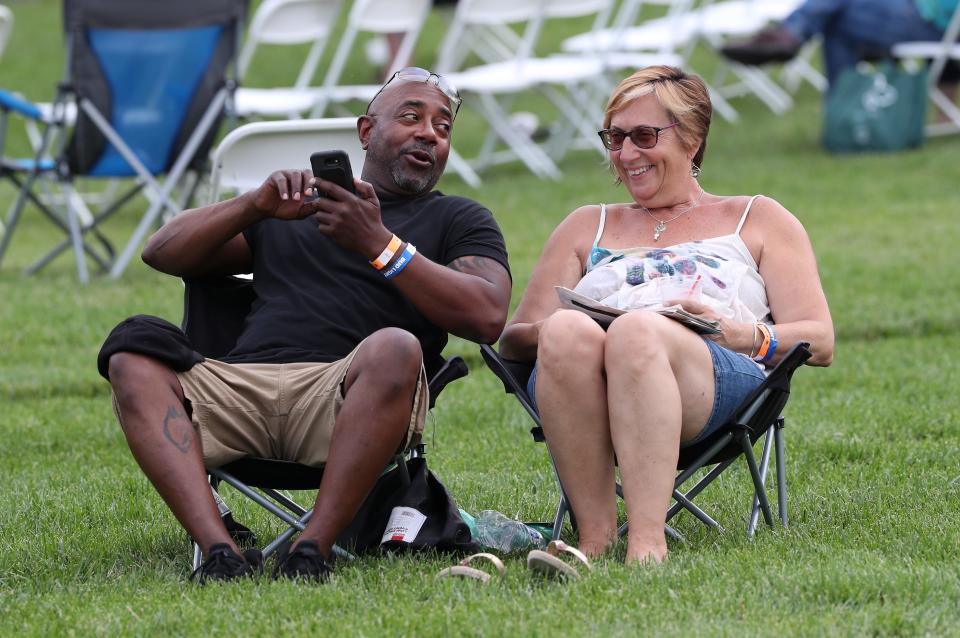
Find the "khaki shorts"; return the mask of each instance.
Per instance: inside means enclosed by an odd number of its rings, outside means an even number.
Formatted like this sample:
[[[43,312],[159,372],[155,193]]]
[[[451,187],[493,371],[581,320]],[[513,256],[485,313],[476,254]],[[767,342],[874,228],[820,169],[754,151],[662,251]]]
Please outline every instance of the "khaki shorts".
[[[200,435],[205,467],[213,468],[247,456],[286,460],[319,467],[326,462],[336,418],[343,402],[342,384],[357,348],[343,359],[328,363],[253,364],[230,364],[208,359],[185,372],[177,373],[185,396],[192,404],[192,419]],[[429,391],[423,366],[413,402],[407,436],[403,449],[420,440],[429,401]]]

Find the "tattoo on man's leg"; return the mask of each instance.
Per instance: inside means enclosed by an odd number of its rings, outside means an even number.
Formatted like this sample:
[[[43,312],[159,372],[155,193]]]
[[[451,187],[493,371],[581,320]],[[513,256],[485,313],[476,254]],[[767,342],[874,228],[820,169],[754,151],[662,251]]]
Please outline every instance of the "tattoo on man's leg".
[[[163,432],[165,437],[181,452],[185,454],[189,451],[192,440],[191,432],[192,428],[192,422],[187,418],[185,413],[179,410],[177,406],[174,405],[169,407],[163,421]]]

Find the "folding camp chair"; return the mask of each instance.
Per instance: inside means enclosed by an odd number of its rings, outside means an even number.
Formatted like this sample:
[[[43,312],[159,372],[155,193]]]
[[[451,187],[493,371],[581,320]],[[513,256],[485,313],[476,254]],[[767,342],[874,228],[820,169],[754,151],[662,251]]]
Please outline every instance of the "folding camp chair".
[[[118,258],[103,257],[97,262],[109,268],[111,276],[120,277],[142,241],[163,212],[176,215],[190,198],[234,81],[227,79],[227,68],[236,57],[236,46],[247,0],[168,0],[158,3],[147,0],[131,0],[121,3],[104,0],[66,0],[63,7],[67,57],[64,81],[58,86],[53,118],[46,122],[35,165],[28,171],[7,227],[9,237],[42,170],[41,161],[49,155],[55,157],[57,182],[65,195],[65,211],[48,211],[48,216],[64,219],[70,237],[30,268],[30,273],[40,269],[61,252],[73,246],[79,278],[88,281],[84,236],[117,211],[141,190],[151,203]],[[89,224],[81,224],[78,208],[83,202],[74,195],[72,180],[76,177],[134,177],[135,184],[110,205],[95,214]],[[68,123],[66,108],[75,103],[78,115],[67,142],[63,131]],[[182,189],[179,203],[171,196],[176,188]]]
[[[312,508],[301,507],[282,491],[289,490],[316,490],[322,479],[323,469],[286,461],[248,457],[208,471],[211,484],[216,494],[221,482],[225,482],[287,524],[287,528],[261,550],[267,557],[293,535],[304,529],[312,514]],[[182,327],[196,349],[204,355],[213,358],[224,355],[231,350],[243,328],[245,318],[255,297],[252,281],[236,277],[222,276],[185,280],[184,311]],[[430,408],[447,383],[466,376],[468,369],[461,357],[454,356],[447,360],[429,381]],[[201,548],[194,542],[193,569],[199,567],[201,560]],[[413,457],[423,455],[423,445],[410,450]],[[396,462],[402,473],[406,459],[399,454]],[[333,551],[342,557],[349,557],[342,548],[335,547]]]
[[[960,5],[958,5],[944,33],[942,40],[938,42],[906,42],[893,46],[892,55],[896,58],[906,60],[929,60],[927,94],[939,113],[944,116],[945,121],[929,123],[925,131],[928,136],[944,135],[960,132],[960,108],[953,99],[941,90],[939,84],[948,78],[953,84],[958,81],[958,67],[960,59]]]
[[[685,509],[706,525],[719,529],[719,523],[693,503],[693,499],[742,455],[746,460],[754,486],[754,497],[747,529],[748,536],[753,537],[761,512],[768,526],[774,527],[765,485],[772,449],[775,455],[779,514],[782,525],[786,528],[788,521],[786,476],[783,433],[784,419],[781,414],[789,396],[791,378],[795,370],[811,356],[807,343],[798,342],[771,371],[766,380],[740,404],[728,422],[705,440],[689,447],[681,448],[673,494],[674,504],[668,509],[666,521],[670,521],[680,510]],[[482,345],[481,352],[486,364],[502,382],[506,391],[516,397],[535,423],[530,431],[535,441],[544,443],[545,439],[539,415],[526,390],[533,363],[508,360],[502,357],[490,346]],[[554,519],[553,538],[559,538],[566,515],[570,514],[572,526],[576,529],[575,513],[571,509],[554,462],[554,470],[560,490],[560,498]],[[713,466],[693,487],[684,492],[681,487],[700,470]],[[759,465],[753,451],[753,446],[762,436],[764,443]],[[682,538],[679,532],[667,525],[664,531],[673,538]],[[628,530],[628,521],[617,530],[622,537]],[[622,498],[622,490],[618,482],[617,493]]]

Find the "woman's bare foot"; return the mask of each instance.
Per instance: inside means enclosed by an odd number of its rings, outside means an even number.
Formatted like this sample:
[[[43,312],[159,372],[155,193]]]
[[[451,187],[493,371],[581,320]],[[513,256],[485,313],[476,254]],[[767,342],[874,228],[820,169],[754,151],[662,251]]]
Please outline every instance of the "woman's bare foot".
[[[625,563],[630,564],[660,564],[666,560],[668,553],[668,549],[664,546],[661,548],[645,548],[641,550],[635,550],[629,547],[625,558]]]
[[[581,541],[577,548],[589,558],[593,559],[601,556],[607,552],[613,547],[614,543],[613,541],[600,542],[587,542]]]
[[[596,534],[586,534],[582,529],[579,540],[578,549],[591,559],[597,558],[611,550],[618,539],[616,527]]]

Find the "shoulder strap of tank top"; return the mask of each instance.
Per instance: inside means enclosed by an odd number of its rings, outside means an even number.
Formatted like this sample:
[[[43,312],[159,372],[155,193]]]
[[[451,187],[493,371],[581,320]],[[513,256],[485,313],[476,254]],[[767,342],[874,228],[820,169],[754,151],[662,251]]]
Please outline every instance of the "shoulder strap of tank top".
[[[738,225],[736,229],[735,234],[739,235],[748,215],[752,206],[756,199],[762,196],[758,194],[753,196],[749,201],[739,221]]]
[[[600,204],[599,222],[598,229],[592,248],[596,249],[599,245],[599,241],[603,233],[605,222],[606,209],[604,203]]]

